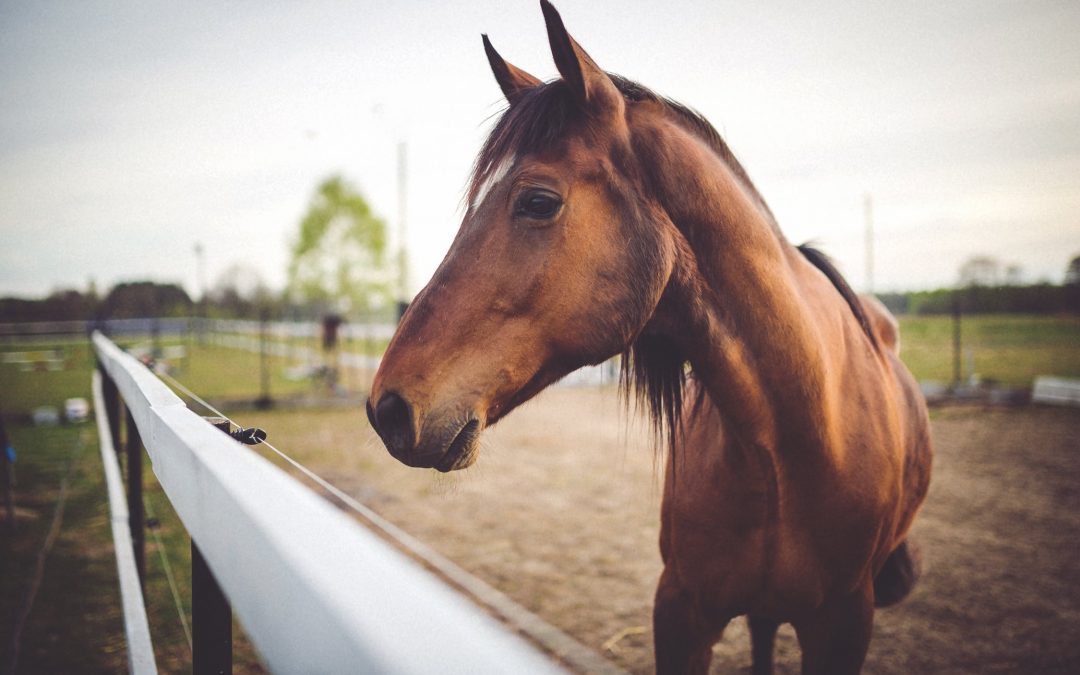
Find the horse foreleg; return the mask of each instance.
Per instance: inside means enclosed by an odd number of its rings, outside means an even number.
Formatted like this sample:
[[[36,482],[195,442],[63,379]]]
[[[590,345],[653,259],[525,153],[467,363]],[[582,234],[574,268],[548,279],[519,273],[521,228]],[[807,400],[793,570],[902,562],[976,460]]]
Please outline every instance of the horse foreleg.
[[[851,595],[830,599],[816,612],[793,624],[802,650],[802,675],[842,675],[859,673],[866,655],[872,631],[874,604],[873,584],[869,580],[863,587]]]
[[[710,622],[692,595],[680,587],[665,569],[657,589],[654,610],[654,640],[657,675],[706,674],[708,670],[712,655],[712,646],[720,637],[727,622]]]
[[[752,675],[771,675],[773,671],[774,640],[780,623],[770,618],[752,615],[747,617],[750,631],[752,646]]]

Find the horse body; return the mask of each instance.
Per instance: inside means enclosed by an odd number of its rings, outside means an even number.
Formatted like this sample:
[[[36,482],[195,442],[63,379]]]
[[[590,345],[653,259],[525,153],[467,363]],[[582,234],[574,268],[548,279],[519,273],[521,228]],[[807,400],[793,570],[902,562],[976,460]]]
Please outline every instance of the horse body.
[[[834,637],[850,644],[840,651],[850,662],[822,657],[821,673],[857,669],[868,642],[874,578],[903,541],[928,487],[930,452],[925,409],[913,381],[892,350],[878,347],[896,341],[879,311],[868,333],[826,276],[803,253],[783,240],[750,194],[729,179],[718,186],[673,186],[667,208],[680,232],[686,232],[693,263],[672,277],[685,279],[684,288],[669,287],[670,301],[662,301],[653,320],[688,358],[700,391],[692,392],[669,458],[662,511],[661,549],[666,567],[657,594],[657,648],[659,664],[673,673],[693,669],[694,663],[707,663],[707,653],[729,619],[745,613],[771,622],[794,622],[811,657],[815,651],[811,628],[824,626],[829,600],[847,602],[844,614],[852,623],[816,641],[829,644]],[[680,167],[679,175],[724,176],[721,157],[688,149],[679,134],[648,134],[650,142],[674,144],[657,151],[696,164]],[[774,253],[763,262],[761,250]]]
[[[552,51],[562,79],[545,84],[504,61],[484,38],[489,61],[510,105],[480,153],[461,230],[442,264],[406,313],[375,377],[367,415],[392,454],[407,464],[453,471],[475,462],[479,432],[574,368],[624,353],[624,369],[670,442],[661,517],[661,552],[666,565],[657,590],[654,618],[658,671],[698,673],[707,669],[712,646],[731,617],[749,614],[756,672],[770,672],[773,635],[781,621],[795,625],[807,673],[858,672],[869,642],[874,605],[895,602],[909,591],[918,570],[905,538],[928,487],[931,454],[925,405],[896,354],[895,322],[873,301],[860,301],[822,255],[788,243],[745,172],[707,121],[679,105],[600,69],[565,31],[557,12],[542,0]]]

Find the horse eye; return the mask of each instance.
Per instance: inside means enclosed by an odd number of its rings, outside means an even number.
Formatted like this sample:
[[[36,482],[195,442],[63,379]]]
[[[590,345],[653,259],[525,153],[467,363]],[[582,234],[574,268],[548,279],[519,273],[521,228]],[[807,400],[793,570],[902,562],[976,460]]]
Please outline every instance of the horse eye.
[[[536,219],[549,219],[557,213],[562,204],[561,200],[551,192],[534,190],[525,193],[518,199],[515,208],[515,214]]]

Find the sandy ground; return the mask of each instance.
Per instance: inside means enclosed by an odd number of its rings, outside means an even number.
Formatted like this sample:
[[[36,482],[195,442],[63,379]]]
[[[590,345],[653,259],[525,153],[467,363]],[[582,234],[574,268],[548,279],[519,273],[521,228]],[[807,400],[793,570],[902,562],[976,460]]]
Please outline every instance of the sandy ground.
[[[633,417],[628,419],[613,388],[555,388],[518,411],[486,434],[484,449],[476,467],[446,476],[405,467],[392,460],[368,428],[361,410],[308,413],[268,413],[260,422],[272,434],[272,441],[532,611],[632,672],[652,672],[651,604],[660,565],[658,549],[659,473],[650,437]],[[952,408],[933,414],[937,455],[931,492],[915,530],[928,568],[915,593],[902,606],[878,612],[865,673],[1080,672],[1080,414],[1071,410]],[[734,621],[714,651],[713,672],[748,672],[749,641],[743,621]],[[778,640],[778,673],[798,673],[799,651],[791,627],[783,627]]]

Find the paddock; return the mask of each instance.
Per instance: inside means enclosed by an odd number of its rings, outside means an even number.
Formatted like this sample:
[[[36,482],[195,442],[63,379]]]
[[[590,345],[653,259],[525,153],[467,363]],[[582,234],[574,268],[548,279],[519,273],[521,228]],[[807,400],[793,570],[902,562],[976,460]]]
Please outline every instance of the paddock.
[[[357,411],[272,412],[259,419],[308,464],[456,562],[620,666],[638,674],[652,672],[651,606],[653,589],[661,568],[657,547],[659,483],[652,445],[637,418],[626,414],[614,387],[552,388],[491,430],[479,464],[462,475],[414,471],[390,458]],[[865,673],[1076,672],[1080,665],[1080,570],[1075,561],[1080,532],[1080,413],[1073,409],[1043,407],[999,408],[960,406],[934,409],[931,417],[937,452],[931,494],[914,530],[926,560],[926,573],[912,596],[898,607],[878,611]],[[749,672],[749,641],[742,619],[733,622],[716,650],[712,673]],[[783,627],[778,642],[778,673],[799,673],[799,650],[791,629]]]
[[[238,422],[267,428],[273,442],[461,567],[631,673],[652,671],[650,618],[652,593],[660,567],[656,543],[659,491],[654,451],[640,422],[624,410],[613,386],[551,389],[490,431],[480,464],[462,474],[441,475],[405,468],[386,454],[358,409],[249,411],[230,413]],[[1076,409],[1034,406],[1008,409],[965,406],[934,409],[932,422],[938,453],[930,497],[915,529],[929,567],[913,596],[899,607],[878,612],[866,673],[1075,672],[1080,668],[1080,571],[1075,564],[1080,494],[1074,479],[1080,472],[1080,415]],[[59,635],[81,653],[80,662],[102,662],[88,652],[105,648],[123,658],[126,647],[121,624],[93,619],[90,610],[114,616],[119,613],[119,587],[107,578],[94,588],[68,584],[60,570],[116,569],[111,547],[97,545],[72,558],[78,511],[72,511],[59,538],[67,553],[46,566],[45,590],[56,603],[34,610],[57,621],[68,604],[76,601],[105,633]],[[190,655],[170,600],[162,599],[152,630],[161,670],[188,669]],[[750,654],[743,624],[735,621],[717,648],[713,672],[745,672]],[[782,628],[778,652],[779,672],[798,672],[798,651],[791,632]],[[47,624],[28,625],[26,659],[35,664],[35,646],[51,644]],[[89,518],[104,508],[105,490],[89,495],[86,485],[77,492]],[[79,475],[101,474],[90,451],[83,451]],[[32,453],[20,443],[20,477],[28,479]],[[36,509],[44,522],[51,503],[20,502],[23,514]],[[161,508],[161,490],[149,479],[146,496]],[[64,373],[20,373],[10,365],[12,375],[59,379]],[[151,576],[160,576],[155,550],[147,553]],[[184,535],[181,524],[166,524],[167,536]]]

